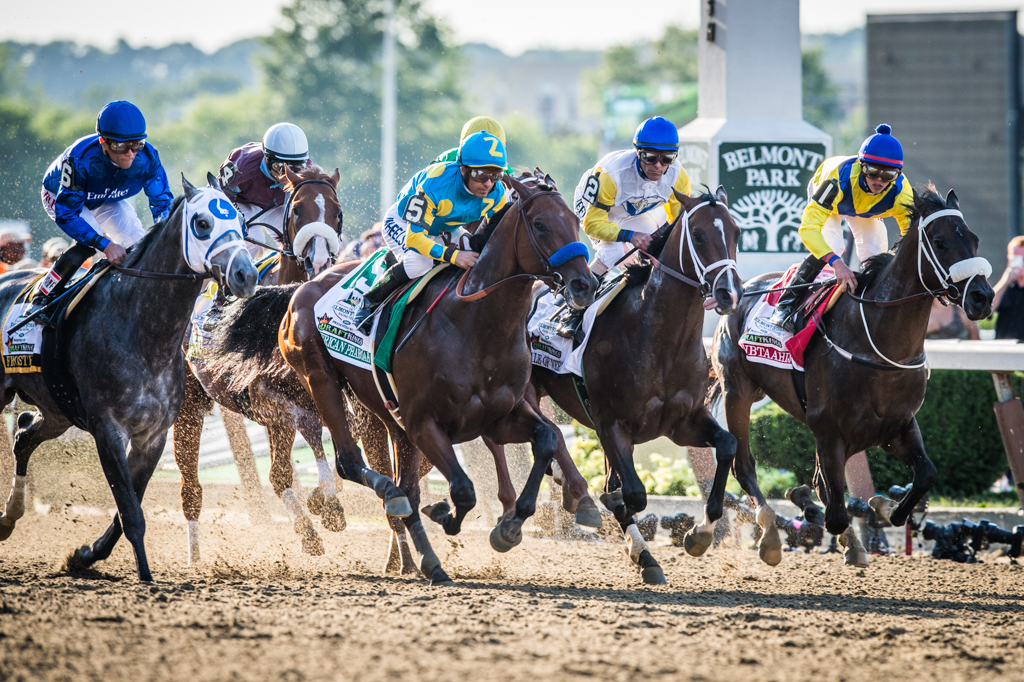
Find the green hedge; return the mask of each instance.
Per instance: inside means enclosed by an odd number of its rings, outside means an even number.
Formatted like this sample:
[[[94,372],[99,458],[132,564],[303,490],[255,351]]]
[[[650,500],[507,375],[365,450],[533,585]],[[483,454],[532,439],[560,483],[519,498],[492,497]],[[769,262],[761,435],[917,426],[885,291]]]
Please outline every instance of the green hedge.
[[[978,371],[936,371],[932,372],[925,401],[917,416],[927,453],[939,471],[934,494],[950,496],[972,496],[984,493],[1007,468],[1005,453],[992,407],[995,400],[995,392],[989,373]],[[801,483],[811,483],[814,471],[814,439],[809,429],[773,403],[752,414],[751,427],[751,449],[759,465],[789,469]],[[893,484],[905,485],[913,479],[911,469],[879,449],[868,450],[868,459],[876,490],[883,491]],[[1021,395],[1020,375],[1014,381],[1017,394]]]

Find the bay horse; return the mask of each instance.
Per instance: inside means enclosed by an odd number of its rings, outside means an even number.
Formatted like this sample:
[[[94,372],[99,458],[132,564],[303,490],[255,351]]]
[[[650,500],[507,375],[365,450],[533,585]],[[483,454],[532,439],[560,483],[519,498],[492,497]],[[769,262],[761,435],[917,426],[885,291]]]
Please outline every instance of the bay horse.
[[[735,261],[740,231],[728,211],[726,190],[720,186],[715,192],[693,197],[675,193],[682,208],[680,215],[652,241],[643,264],[627,266],[626,287],[595,320],[581,363],[590,406],[583,405],[574,377],[534,365],[528,396],[535,407],[545,394],[577,421],[596,431],[605,454],[608,473],[602,502],[611,510],[626,537],[630,558],[638,566],[644,583],[665,584],[664,575],[637,528],[634,515],[646,508],[646,490],[634,467],[633,446],[665,435],[679,446],[716,447],[717,469],[705,507],[705,521],[687,534],[685,544],[688,553],[699,557],[712,543],[714,523],[722,516],[725,487],[737,440],[716,422],[704,402],[710,370],[702,339],[703,312],[713,306],[719,314],[729,315],[737,309],[743,292]],[[574,467],[563,468],[564,486],[575,497],[586,492],[587,483]],[[559,449],[566,448],[559,434]]]
[[[563,283],[568,301],[581,308],[592,302],[596,284],[585,259],[586,250],[577,240],[579,222],[560,194],[547,185],[528,186],[512,178],[503,179],[519,196],[503,215],[494,218],[482,234],[473,237],[481,253],[476,265],[461,275],[437,277],[408,308],[398,332],[401,339],[415,324],[419,326],[395,355],[392,366],[404,428],[394,418],[379,395],[371,373],[330,357],[314,321],[313,306],[343,275],[341,266],[300,287],[292,298],[279,335],[280,350],[308,388],[338,451],[338,474],[360,483],[358,468],[352,468],[359,453],[351,436],[342,391],[346,388],[384,422],[395,448],[399,484],[415,508],[403,521],[420,556],[420,571],[435,584],[451,584],[428,540],[417,510],[422,453],[447,478],[456,512],[445,521],[445,532],[455,534],[476,500],[473,485],[456,458],[452,445],[486,435],[498,443],[531,441],[535,462],[512,519],[503,519],[491,533],[491,545],[504,552],[521,542],[521,525],[533,514],[541,481],[555,453],[556,431],[523,398],[532,365],[525,330],[533,280],[541,277]]]
[[[841,538],[847,565],[867,566],[867,554],[850,525],[844,498],[844,473],[847,458],[876,445],[913,468],[913,488],[891,515],[890,522],[899,527],[936,481],[936,468],[927,456],[915,416],[925,397],[926,377],[924,343],[933,297],[960,304],[972,321],[991,314],[993,291],[986,279],[992,267],[977,255],[978,237],[969,229],[952,189],[944,201],[930,185],[926,190],[914,192],[911,228],[891,251],[868,259],[858,278],[857,295],[842,295],[832,310],[821,317],[823,333],[814,335],[805,352],[806,410],[799,397],[789,370],[749,362],[738,344],[746,316],[760,298],[747,298],[736,315],[721,320],[716,330],[712,354],[729,428],[738,441],[734,476],[760,510],[770,508],[757,484],[755,466],[749,447],[750,404],[767,395],[790,414],[810,427],[816,442],[815,488],[826,507],[825,524],[828,532]],[[781,273],[769,273],[747,282],[748,292],[764,291],[779,281]]]
[[[346,527],[344,511],[338,499],[333,469],[328,465],[322,443],[322,425],[310,399],[292,372],[281,375],[261,372],[261,367],[239,359],[236,346],[215,346],[212,338],[204,343],[203,358],[188,352],[186,342],[187,369],[185,399],[173,429],[174,456],[181,475],[182,510],[187,522],[189,564],[197,562],[200,556],[198,525],[204,495],[198,477],[198,461],[203,419],[215,402],[225,411],[249,417],[266,428],[271,456],[270,481],[277,496],[282,499],[306,554],[322,555],[322,542],[292,487],[294,476],[291,454],[296,432],[300,432],[312,450],[318,467],[319,484],[307,501],[311,512],[322,516],[323,527],[338,533]],[[336,190],[341,174],[328,175],[315,165],[297,173],[287,168],[285,226],[279,238],[280,254],[274,264],[258,279],[261,286],[284,285],[307,281],[332,265],[341,245],[337,231],[342,213]],[[256,307],[263,316],[245,329],[244,334],[265,334],[276,342],[276,331],[285,310]],[[219,296],[209,322],[215,325],[226,300]],[[263,491],[256,480],[254,494],[261,495]],[[231,340],[245,344],[245,340],[231,336]]]
[[[123,267],[100,278],[61,327],[65,366],[80,391],[82,424],[94,437],[100,461],[118,511],[106,532],[92,545],[79,548],[66,560],[69,568],[87,567],[108,557],[123,531],[134,551],[139,580],[152,581],[144,545],[145,521],[140,501],[164,448],[167,433],[183,401],[185,368],[180,345],[196,298],[202,289],[204,279],[211,276],[238,297],[252,296],[258,275],[245,248],[237,212],[219,189],[194,187],[183,178],[184,196],[175,199],[168,217],[131,248]],[[0,523],[0,540],[7,539],[24,511],[25,478],[30,455],[40,444],[63,434],[72,424],[57,405],[40,373],[2,374],[3,404],[9,404],[16,395],[40,411],[20,414],[15,439],[16,474],[13,489]],[[4,314],[39,272],[15,272],[0,277],[0,317]]]

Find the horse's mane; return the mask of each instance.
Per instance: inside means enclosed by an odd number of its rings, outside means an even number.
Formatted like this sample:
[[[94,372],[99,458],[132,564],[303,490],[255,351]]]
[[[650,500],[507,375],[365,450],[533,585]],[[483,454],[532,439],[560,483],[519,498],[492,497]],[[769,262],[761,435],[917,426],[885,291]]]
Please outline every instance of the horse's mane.
[[[647,282],[653,269],[653,263],[646,256],[640,255],[640,262],[626,267],[626,287],[641,286]],[[666,243],[673,230],[667,229],[653,239],[647,251],[652,257],[660,259]],[[708,187],[704,186],[705,192],[695,198],[702,202],[707,201],[713,206],[718,203],[715,196]]]
[[[304,168],[297,172],[292,171],[299,179],[299,181],[312,180],[331,180],[332,176],[328,174],[318,165],[312,164],[311,166]],[[292,183],[289,179],[283,186],[284,192],[291,192],[294,188]]]
[[[149,229],[143,237],[132,246],[127,259],[122,267],[129,267],[137,262],[147,250],[151,243],[155,241],[170,217],[178,208],[185,198],[184,193],[174,198],[167,214],[167,218],[156,223]]]
[[[895,242],[890,250],[871,257],[864,262],[861,272],[857,274],[858,287],[857,294],[862,295],[878,277],[892,262],[904,242],[902,235]],[[922,217],[922,209],[926,209],[929,215],[939,210],[950,208],[945,201],[937,191],[933,184],[929,183],[927,186],[914,190],[914,203],[902,205],[909,213],[912,226]]]

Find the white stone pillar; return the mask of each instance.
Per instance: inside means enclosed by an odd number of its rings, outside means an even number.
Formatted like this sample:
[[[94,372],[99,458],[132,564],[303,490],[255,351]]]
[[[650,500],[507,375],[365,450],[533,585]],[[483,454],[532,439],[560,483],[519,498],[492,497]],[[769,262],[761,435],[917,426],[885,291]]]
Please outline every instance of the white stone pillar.
[[[803,121],[799,0],[701,0],[702,13],[699,40],[699,70],[698,118],[680,130],[680,155],[696,192],[702,183],[713,189],[722,183],[728,192],[730,208],[742,232],[738,258],[739,273],[745,279],[773,270],[782,270],[807,256],[797,233],[806,198],[806,187],[818,165],[832,153],[832,136]],[[705,318],[705,336],[710,334],[719,317],[712,313]]]

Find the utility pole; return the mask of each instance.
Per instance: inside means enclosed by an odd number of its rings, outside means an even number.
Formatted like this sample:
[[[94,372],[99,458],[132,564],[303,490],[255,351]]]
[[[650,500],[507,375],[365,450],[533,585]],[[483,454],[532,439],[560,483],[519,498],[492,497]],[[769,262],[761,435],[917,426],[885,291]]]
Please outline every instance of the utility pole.
[[[396,148],[396,56],[395,33],[395,0],[385,0],[385,27],[383,41],[382,123],[381,166],[380,184],[381,198],[381,213],[385,212],[395,200]]]

